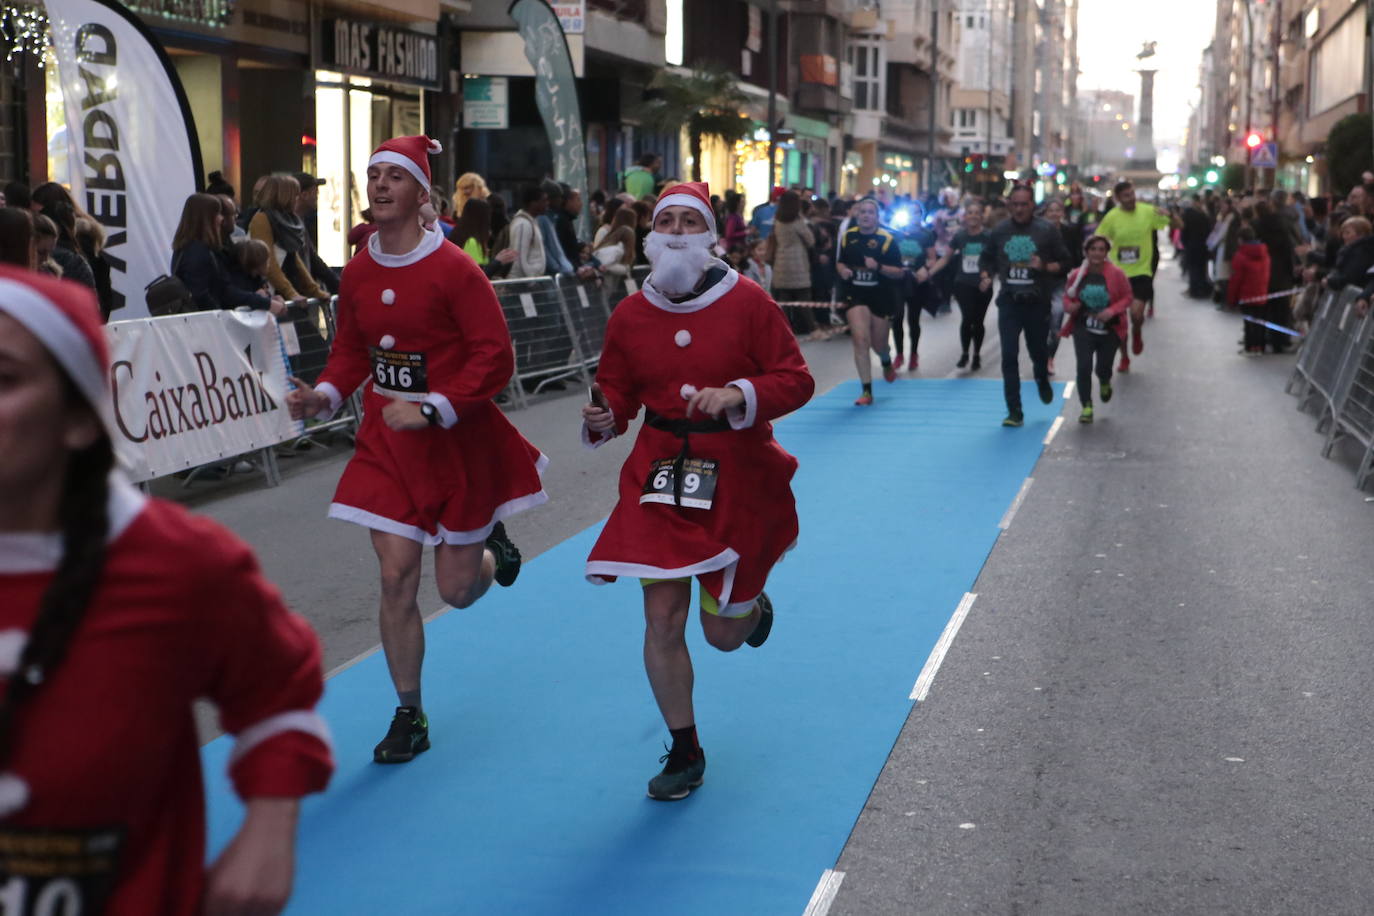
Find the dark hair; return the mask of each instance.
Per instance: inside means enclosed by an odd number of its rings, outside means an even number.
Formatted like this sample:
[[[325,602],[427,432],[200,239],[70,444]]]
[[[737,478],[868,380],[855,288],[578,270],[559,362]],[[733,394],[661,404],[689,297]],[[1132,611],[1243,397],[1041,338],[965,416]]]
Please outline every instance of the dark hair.
[[[499,194],[493,194],[486,199],[491,209],[491,230],[493,234],[501,232],[510,223],[507,200]]]
[[[1241,242],[1252,242],[1257,241],[1257,234],[1252,226],[1246,224],[1241,226],[1238,232],[1238,237]]]
[[[205,189],[205,193],[217,195],[223,195],[233,199],[236,195],[234,186],[227,182],[220,171],[211,171],[207,177],[207,181]]]
[[[657,160],[661,158],[660,154],[649,152],[643,152],[637,160],[637,164],[643,167],[651,167]]]
[[[228,248],[233,244],[233,232],[238,211],[237,205],[231,195],[217,194],[216,196],[219,202],[223,219],[221,229],[221,239],[223,247]]]
[[[212,195],[197,193],[187,197],[173,240],[172,251],[179,251],[194,241],[200,241],[212,250],[222,247],[222,239],[220,233],[215,230],[214,217],[222,213],[220,198]]]
[[[32,216],[28,210],[11,207],[0,208],[0,262],[11,264],[34,270],[34,225]]]
[[[618,197],[612,197],[606,200],[602,214],[601,223],[610,226],[616,214],[624,205],[623,199]]]
[[[546,196],[546,192],[544,188],[537,184],[529,185],[522,189],[520,198],[521,209],[525,209],[532,205],[537,203]]]
[[[39,205],[41,211],[46,213],[51,206],[60,203],[65,203],[74,208],[75,203],[68,190],[62,185],[56,182],[46,182],[34,188],[31,193],[31,202]]]
[[[1023,192],[1031,195],[1033,203],[1034,197],[1034,190],[1029,184],[1017,183],[1013,187],[1008,193],[1007,196],[1008,200],[1015,194]]]
[[[725,208],[727,213],[740,213],[743,203],[743,197],[737,192],[733,190],[727,190],[725,193],[724,202]]]
[[[1132,182],[1128,180],[1121,180],[1114,185],[1113,192],[1114,196],[1118,196],[1126,190],[1135,188]]]
[[[16,710],[45,684],[62,661],[93,596],[104,569],[108,531],[108,476],[115,462],[111,442],[103,433],[95,443],[70,455],[58,509],[63,553],[51,581],[40,600],[39,610],[4,698],[0,703],[0,769],[6,765],[15,742],[14,721]],[[59,369],[64,387],[64,399],[69,404],[88,403],[67,374]]]
[[[465,203],[464,208],[454,228],[449,235],[449,240],[459,247],[463,247],[469,239],[476,239],[484,254],[487,251],[491,237],[491,219],[492,209],[487,200],[471,197]]]
[[[790,223],[799,218],[801,214],[801,196],[796,192],[788,189],[779,198],[775,214],[775,221]]]
[[[6,202],[6,206],[27,209],[31,204],[31,192],[27,185],[18,181],[11,181],[5,185],[3,191]]]

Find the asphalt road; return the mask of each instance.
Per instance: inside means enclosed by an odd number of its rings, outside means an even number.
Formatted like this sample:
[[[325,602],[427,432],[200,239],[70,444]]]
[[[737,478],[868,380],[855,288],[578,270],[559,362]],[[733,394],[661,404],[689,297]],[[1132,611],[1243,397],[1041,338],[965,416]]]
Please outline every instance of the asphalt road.
[[[831,914],[1124,914],[1137,913],[1349,914],[1374,912],[1371,732],[1374,704],[1366,647],[1374,645],[1369,544],[1374,544],[1374,505],[1353,489],[1350,457],[1324,461],[1313,424],[1283,391],[1293,358],[1236,356],[1240,319],[1185,299],[1172,262],[1161,272],[1158,317],[1147,326],[1147,349],[1090,428],[1076,424],[1077,401],[1034,471],[1034,484],[971,591],[978,595],[925,700],[914,709],[835,869],[844,874]],[[269,489],[247,476],[177,492],[179,497],[234,529],[254,546],[268,574],[320,633],[330,670],[376,648],[376,567],[365,530],[324,517],[346,450],[285,461],[285,484]],[[512,413],[512,420],[552,458],[545,480],[553,501],[507,525],[528,558],[604,518],[615,500],[614,480],[629,439],[589,453],[577,441],[580,390]],[[921,378],[957,374],[957,313],[924,320]],[[803,345],[820,390],[855,382],[848,338]],[[994,312],[980,376],[999,375]],[[420,605],[437,613],[442,605],[427,576]],[[1072,377],[1072,343],[1064,342],[1057,379]]]
[[[1313,423],[1283,391],[1293,358],[1236,356],[1241,320],[1184,298],[1174,264],[1163,265],[1158,316],[1146,326],[1146,351],[1092,427],[1079,427],[1076,402],[1034,472],[1031,489],[972,590],[978,596],[925,700],[914,709],[836,868],[845,873],[831,914],[1353,914],[1374,912],[1371,722],[1374,697],[1367,657],[1374,635],[1370,544],[1374,544],[1374,505],[1353,488],[1350,460],[1323,461]]]

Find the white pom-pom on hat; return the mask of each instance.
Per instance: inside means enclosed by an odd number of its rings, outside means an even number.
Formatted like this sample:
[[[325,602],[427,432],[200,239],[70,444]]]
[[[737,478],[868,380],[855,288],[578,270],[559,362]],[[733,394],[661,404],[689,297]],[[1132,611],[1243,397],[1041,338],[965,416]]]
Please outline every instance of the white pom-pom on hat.
[[[687,347],[692,342],[692,337],[689,331],[685,329],[681,329],[675,333],[674,340],[677,346],[683,348]]]
[[[431,155],[436,155],[443,152],[443,146],[437,139],[429,138],[428,150]]]
[[[0,819],[7,818],[21,810],[27,805],[30,797],[30,791],[27,783],[15,773],[6,771],[0,774]]]
[[[394,290],[390,288],[383,290],[380,297],[383,305],[393,305],[396,300],[396,294]]]
[[[379,346],[383,349],[390,349],[395,346],[396,341],[393,335],[387,334],[382,337],[379,342]]]

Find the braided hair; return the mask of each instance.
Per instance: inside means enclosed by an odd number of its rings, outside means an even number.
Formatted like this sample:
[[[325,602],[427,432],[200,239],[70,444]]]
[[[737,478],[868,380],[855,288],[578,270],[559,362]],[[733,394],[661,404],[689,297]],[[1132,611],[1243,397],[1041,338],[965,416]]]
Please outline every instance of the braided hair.
[[[0,707],[0,769],[7,763],[15,743],[14,720],[17,708],[39,690],[62,661],[99,582],[104,567],[109,526],[108,507],[108,475],[115,461],[109,438],[102,434],[95,443],[69,456],[59,509],[62,556],[51,583],[41,598],[39,611]],[[86,404],[86,399],[63,371],[64,398],[69,405]]]

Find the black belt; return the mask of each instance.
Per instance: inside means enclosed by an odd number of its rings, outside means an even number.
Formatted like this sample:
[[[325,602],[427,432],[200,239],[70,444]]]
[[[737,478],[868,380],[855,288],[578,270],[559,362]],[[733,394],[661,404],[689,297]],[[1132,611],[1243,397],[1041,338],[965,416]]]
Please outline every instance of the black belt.
[[[651,410],[646,409],[645,424],[653,428],[673,434],[682,440],[682,445],[673,463],[674,477],[674,503],[681,508],[684,462],[690,455],[690,433],[713,433],[730,431],[732,428],[725,418],[715,419],[691,420],[686,418],[672,419],[662,416]]]

